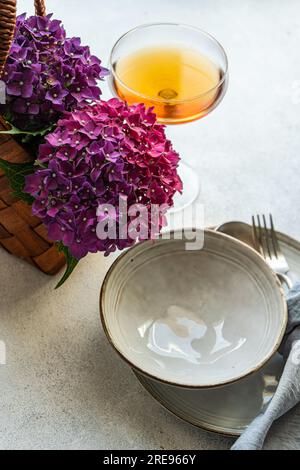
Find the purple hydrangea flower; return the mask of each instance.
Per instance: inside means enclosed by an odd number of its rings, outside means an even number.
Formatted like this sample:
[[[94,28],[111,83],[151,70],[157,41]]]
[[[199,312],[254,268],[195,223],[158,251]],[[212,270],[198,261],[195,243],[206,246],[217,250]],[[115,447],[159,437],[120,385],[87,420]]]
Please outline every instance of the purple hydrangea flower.
[[[18,17],[13,41],[2,79],[6,84],[6,105],[1,105],[1,113],[5,115],[10,122],[22,130],[29,131],[43,129],[56,122],[65,111],[71,111],[76,108],[84,106],[91,100],[98,100],[102,92],[96,82],[104,77],[109,72],[101,66],[101,61],[90,53],[89,47],[82,46],[79,38],[66,38],[66,33],[59,20],[52,19],[52,14],[45,17],[32,16],[27,19],[25,14]]]
[[[38,160],[45,168],[38,168],[34,175],[27,176],[25,190],[35,198],[32,208],[34,214],[41,218],[48,230],[49,237],[56,241],[62,241],[69,249],[72,255],[79,259],[89,252],[103,251],[107,254],[117,249],[122,249],[130,246],[136,241],[129,236],[124,239],[99,239],[96,233],[97,223],[108,215],[104,212],[97,213],[98,205],[111,204],[116,208],[116,224],[120,222],[119,196],[126,198],[128,207],[134,204],[141,204],[150,209],[151,204],[165,204],[172,207],[174,194],[182,189],[182,184],[177,172],[179,157],[166,137],[164,127],[158,124],[152,109],[146,109],[143,104],[130,106],[117,99],[112,99],[107,102],[101,101],[66,115],[59,121],[55,130],[46,136],[45,141],[39,148]],[[159,229],[166,223],[163,212],[159,218]],[[129,217],[128,226],[133,219]]]

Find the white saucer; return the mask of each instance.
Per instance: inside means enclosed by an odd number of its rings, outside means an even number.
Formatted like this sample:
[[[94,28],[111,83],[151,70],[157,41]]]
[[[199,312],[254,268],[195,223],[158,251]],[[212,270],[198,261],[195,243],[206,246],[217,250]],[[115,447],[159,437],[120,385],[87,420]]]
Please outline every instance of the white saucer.
[[[189,390],[164,384],[146,377],[136,372],[137,378],[145,388],[158,402],[175,415],[192,424],[207,430],[232,435],[240,435],[248,425],[271,399],[276,389],[283,367],[283,360],[278,353],[259,371],[233,384],[214,389],[200,390]],[[300,243],[284,234],[278,233],[281,247],[288,261],[291,270],[289,274],[293,281],[300,280]]]

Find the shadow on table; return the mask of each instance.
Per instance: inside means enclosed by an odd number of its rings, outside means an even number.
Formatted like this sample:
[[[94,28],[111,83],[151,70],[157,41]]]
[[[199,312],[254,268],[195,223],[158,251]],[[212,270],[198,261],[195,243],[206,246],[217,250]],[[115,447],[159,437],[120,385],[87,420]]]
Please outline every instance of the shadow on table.
[[[107,342],[103,332],[99,341],[99,334],[95,333],[95,342],[86,345],[86,361],[92,369],[86,375],[85,389],[76,389],[92,412],[96,423],[111,434],[112,438],[108,435],[107,439],[111,440],[110,447],[103,446],[102,448],[111,448],[182,449],[225,449],[230,447],[235,439],[229,437],[213,434],[197,428],[180,420],[161,407],[142,387],[131,370],[118,356]],[[88,390],[93,390],[92,396],[87,397]],[[92,348],[92,344],[97,345],[96,349]]]

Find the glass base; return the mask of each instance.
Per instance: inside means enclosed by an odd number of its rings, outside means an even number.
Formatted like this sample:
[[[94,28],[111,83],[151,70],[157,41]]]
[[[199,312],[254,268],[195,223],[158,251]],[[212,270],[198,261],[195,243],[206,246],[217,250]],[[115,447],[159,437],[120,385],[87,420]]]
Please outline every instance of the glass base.
[[[178,171],[183,184],[183,190],[182,194],[177,193],[174,198],[174,204],[172,208],[167,212],[172,213],[182,210],[194,202],[198,195],[200,190],[199,179],[196,172],[191,167],[184,163],[180,162]]]

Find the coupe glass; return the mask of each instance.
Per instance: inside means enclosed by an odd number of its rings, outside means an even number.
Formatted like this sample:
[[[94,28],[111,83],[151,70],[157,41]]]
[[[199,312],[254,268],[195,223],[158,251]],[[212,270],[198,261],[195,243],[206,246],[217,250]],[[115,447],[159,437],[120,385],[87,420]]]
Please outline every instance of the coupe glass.
[[[110,84],[113,94],[130,104],[143,102],[148,106],[153,106],[159,122],[163,124],[178,124],[190,122],[202,118],[215,108],[220,102],[225,94],[228,82],[228,65],[226,53],[221,45],[209,34],[197,28],[185,25],[169,23],[156,23],[138,26],[121,36],[115,44],[110,55]],[[179,173],[183,183],[183,194],[175,196],[173,211],[182,209],[190,204],[196,199],[199,192],[199,181],[196,172],[186,163],[181,160],[179,167]]]

